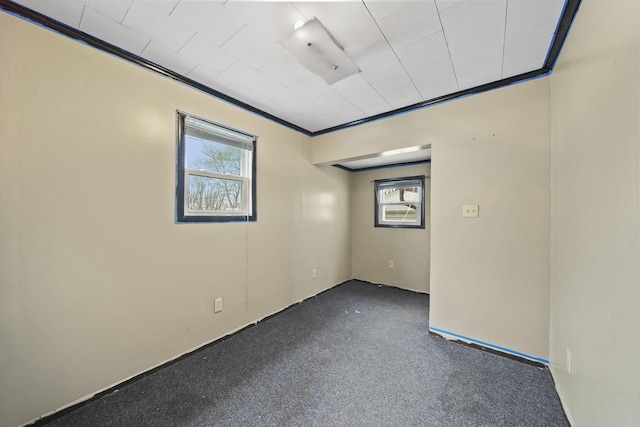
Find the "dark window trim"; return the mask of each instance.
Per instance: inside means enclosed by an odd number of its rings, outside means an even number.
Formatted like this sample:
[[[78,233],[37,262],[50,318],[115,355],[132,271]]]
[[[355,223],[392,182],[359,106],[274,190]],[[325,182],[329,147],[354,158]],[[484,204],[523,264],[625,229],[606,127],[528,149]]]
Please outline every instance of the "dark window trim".
[[[317,131],[310,131],[252,106],[207,86],[99,39],[10,0],[0,0],[0,8],[11,14],[45,27],[96,48],[175,80],[249,111],[303,134],[312,137],[352,127],[445,102],[459,98],[474,95],[506,86],[550,75],[581,3],[581,0],[566,0],[553,40],[543,67],[539,69],[440,97],[435,98],[387,112]]]
[[[211,121],[200,117],[177,110],[176,115],[177,124],[176,129],[177,150],[176,157],[176,223],[208,223],[231,222],[253,222],[257,221],[257,182],[256,178],[257,164],[257,143],[258,137]],[[236,215],[232,216],[216,215],[185,215],[184,194],[185,173],[184,169],[185,159],[186,135],[184,131],[184,119],[187,116],[236,132],[248,135],[254,138],[251,167],[251,215]]]
[[[421,175],[417,176],[402,177],[394,178],[380,179],[374,181],[374,226],[382,228],[392,228],[415,229],[425,229],[425,190],[424,192],[425,184],[425,175]],[[406,180],[420,180],[422,188],[421,195],[421,210],[420,214],[421,220],[421,225],[397,224],[384,224],[379,222],[378,188],[380,184],[391,182],[408,181]]]

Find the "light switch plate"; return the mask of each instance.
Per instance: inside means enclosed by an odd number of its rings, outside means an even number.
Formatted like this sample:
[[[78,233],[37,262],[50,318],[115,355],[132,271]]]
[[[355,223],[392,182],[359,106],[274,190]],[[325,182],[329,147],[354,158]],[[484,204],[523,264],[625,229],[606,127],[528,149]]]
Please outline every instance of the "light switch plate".
[[[463,205],[463,217],[468,218],[475,218],[479,217],[479,205],[475,204],[476,205]]]

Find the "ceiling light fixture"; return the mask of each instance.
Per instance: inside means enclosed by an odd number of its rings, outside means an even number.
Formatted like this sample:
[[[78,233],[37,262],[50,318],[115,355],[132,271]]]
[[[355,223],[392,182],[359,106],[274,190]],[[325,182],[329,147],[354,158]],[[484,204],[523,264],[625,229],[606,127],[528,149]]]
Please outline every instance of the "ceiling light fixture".
[[[359,73],[359,69],[346,54],[341,46],[318,20],[314,18],[299,26],[296,22],[296,29],[286,38],[278,42],[286,51],[303,66],[326,81],[330,85],[352,75]]]

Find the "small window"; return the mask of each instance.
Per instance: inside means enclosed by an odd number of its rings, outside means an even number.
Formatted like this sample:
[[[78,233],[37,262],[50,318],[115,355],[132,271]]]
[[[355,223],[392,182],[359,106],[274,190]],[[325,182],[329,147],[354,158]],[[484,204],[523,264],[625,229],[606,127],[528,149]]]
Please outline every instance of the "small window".
[[[238,221],[256,221],[255,167],[256,137],[197,117],[178,112],[177,194],[177,222],[215,222]]]
[[[424,176],[378,180],[375,181],[375,227],[418,228],[425,228],[424,221]]]

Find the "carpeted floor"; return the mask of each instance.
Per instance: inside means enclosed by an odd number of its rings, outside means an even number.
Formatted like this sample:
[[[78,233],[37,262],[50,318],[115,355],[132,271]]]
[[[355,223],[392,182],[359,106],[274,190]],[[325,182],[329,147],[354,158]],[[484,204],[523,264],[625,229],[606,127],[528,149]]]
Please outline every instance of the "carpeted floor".
[[[547,368],[543,369],[428,335],[428,295],[354,281],[339,286],[192,355],[181,361],[52,421],[48,426],[470,426],[568,426]]]

